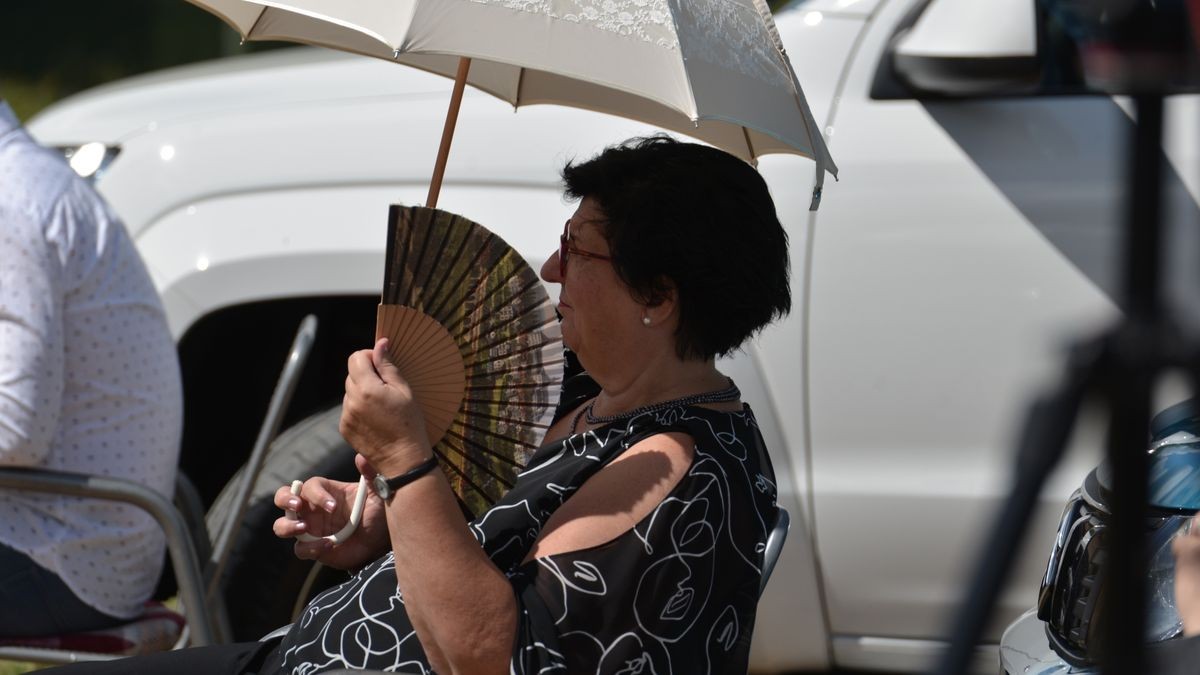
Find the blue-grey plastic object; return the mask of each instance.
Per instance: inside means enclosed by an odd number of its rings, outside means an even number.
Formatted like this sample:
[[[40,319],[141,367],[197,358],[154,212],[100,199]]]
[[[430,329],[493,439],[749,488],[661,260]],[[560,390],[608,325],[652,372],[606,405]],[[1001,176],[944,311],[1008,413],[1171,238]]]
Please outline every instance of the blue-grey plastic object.
[[[1152,436],[1148,500],[1151,506],[1167,509],[1190,511],[1200,510],[1200,415],[1197,411],[1194,400],[1189,400],[1165,409],[1153,418],[1151,425]]]

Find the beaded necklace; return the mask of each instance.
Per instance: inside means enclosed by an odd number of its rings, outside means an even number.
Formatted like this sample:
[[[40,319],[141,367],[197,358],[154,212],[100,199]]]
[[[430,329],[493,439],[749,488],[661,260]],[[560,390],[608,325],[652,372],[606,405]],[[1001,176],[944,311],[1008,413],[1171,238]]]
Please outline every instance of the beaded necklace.
[[[644,406],[625,412],[607,416],[594,416],[594,406],[596,399],[594,398],[574,416],[570,430],[573,435],[581,417],[586,417],[587,423],[591,425],[605,424],[649,413],[657,412],[675,407],[711,403],[729,402],[740,398],[741,392],[731,379],[727,378],[729,386],[723,389],[697,394],[690,395],[662,402]]]

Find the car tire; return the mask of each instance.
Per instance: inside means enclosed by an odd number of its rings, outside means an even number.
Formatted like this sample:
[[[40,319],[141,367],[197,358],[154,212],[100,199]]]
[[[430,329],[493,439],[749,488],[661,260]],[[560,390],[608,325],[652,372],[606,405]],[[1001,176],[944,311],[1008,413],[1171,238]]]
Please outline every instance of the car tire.
[[[352,482],[359,476],[354,464],[355,454],[338,432],[341,405],[310,416],[286,430],[273,442],[249,498],[248,506],[236,528],[224,575],[223,592],[235,641],[253,641],[292,621],[294,611],[317,593],[345,580],[347,573],[294,557],[292,540],[277,538],[272,531],[272,524],[281,514],[272,497],[280,486],[317,475]],[[233,515],[236,488],[245,469],[244,465],[228,482],[210,509],[206,520],[210,535],[215,537],[220,525]]]

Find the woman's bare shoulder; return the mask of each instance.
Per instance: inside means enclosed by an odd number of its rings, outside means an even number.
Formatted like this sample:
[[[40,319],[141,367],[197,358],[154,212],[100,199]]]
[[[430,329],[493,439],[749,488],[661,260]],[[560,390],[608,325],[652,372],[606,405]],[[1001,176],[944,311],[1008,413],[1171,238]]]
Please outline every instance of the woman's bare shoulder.
[[[655,509],[687,474],[695,454],[693,438],[687,433],[672,431],[652,434],[638,441],[584,483],[549,519],[527,557],[531,559],[585,549],[608,543],[630,530]]]

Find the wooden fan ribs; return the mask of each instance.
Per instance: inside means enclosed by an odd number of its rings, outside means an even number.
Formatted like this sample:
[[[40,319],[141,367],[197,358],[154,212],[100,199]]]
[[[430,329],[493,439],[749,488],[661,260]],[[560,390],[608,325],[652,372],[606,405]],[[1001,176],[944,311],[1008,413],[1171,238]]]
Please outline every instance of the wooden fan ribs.
[[[441,438],[461,407],[465,384],[465,371],[457,345],[441,325],[429,317],[410,307],[381,305],[378,312],[377,332],[394,340],[391,350],[391,357],[398,370],[405,376],[425,417],[427,431],[432,443]]]

